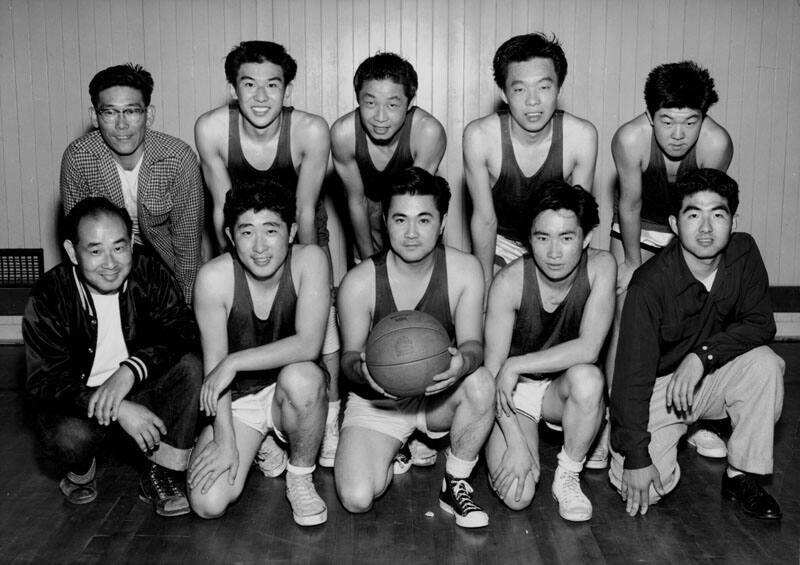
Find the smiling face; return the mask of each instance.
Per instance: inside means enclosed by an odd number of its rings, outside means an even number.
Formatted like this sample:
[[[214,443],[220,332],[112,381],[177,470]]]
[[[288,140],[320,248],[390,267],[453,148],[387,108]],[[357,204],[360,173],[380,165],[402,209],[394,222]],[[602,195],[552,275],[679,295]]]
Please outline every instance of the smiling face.
[[[696,143],[700,133],[703,117],[701,110],[686,108],[661,108],[652,116],[651,121],[658,146],[667,157],[673,160],[682,159]]]
[[[124,221],[119,217],[105,213],[91,216],[87,216],[80,221],[77,231],[78,237],[77,243],[66,239],[64,247],[71,262],[76,265],[81,276],[93,294],[111,294],[119,290],[130,273],[132,265],[132,255],[131,234],[127,232]]]
[[[401,194],[393,196],[385,218],[389,241],[392,251],[405,262],[410,263],[421,261],[430,255],[436,246],[443,229],[443,219],[436,207],[433,195],[419,195]]]
[[[112,157],[124,167],[131,167],[137,163],[143,152],[143,146],[147,128],[151,125],[154,114],[152,108],[145,106],[142,93],[138,90],[127,86],[114,86],[101,91],[98,95],[98,103],[96,107],[91,109],[90,114],[93,126],[98,128],[104,141],[112,153]],[[101,119],[98,113],[105,110],[118,110],[115,119],[108,123]],[[132,116],[126,118],[123,112],[126,109],[132,109],[145,110],[139,117],[132,117],[135,113],[129,112]]]
[[[541,274],[553,282],[562,281],[574,273],[581,259],[584,249],[589,245],[590,235],[585,237],[577,215],[571,210],[562,209],[560,210],[546,210],[538,214],[531,227],[530,242],[534,261]]]
[[[687,262],[691,268],[691,262],[698,260],[704,262],[716,260],[728,244],[732,232],[735,227],[735,218],[731,213],[727,199],[712,191],[702,191],[684,197],[679,216],[670,216],[669,220],[672,231],[678,236]]]
[[[527,61],[510,63],[507,70],[506,85],[502,92],[504,101],[508,104],[510,113],[515,122],[524,130],[530,133],[535,133],[543,130],[549,123],[556,109],[559,90],[556,71],[552,60],[548,58],[540,58],[536,57]]]
[[[285,101],[291,93],[291,85],[285,85],[282,67],[266,61],[259,63],[244,63],[239,67],[235,86],[230,86],[232,95],[238,102],[240,112],[246,121],[257,129],[265,128],[279,118]]]
[[[381,80],[366,80],[358,94],[359,114],[363,126],[372,141],[377,144],[387,144],[392,142],[404,124],[410,101],[407,97],[402,85],[388,79]]]
[[[259,280],[269,279],[281,271],[287,257],[289,247],[294,238],[296,231],[296,224],[287,225],[285,221],[276,213],[266,209],[257,212],[251,209],[239,215],[232,231],[226,227],[226,232],[241,263],[253,278]]]

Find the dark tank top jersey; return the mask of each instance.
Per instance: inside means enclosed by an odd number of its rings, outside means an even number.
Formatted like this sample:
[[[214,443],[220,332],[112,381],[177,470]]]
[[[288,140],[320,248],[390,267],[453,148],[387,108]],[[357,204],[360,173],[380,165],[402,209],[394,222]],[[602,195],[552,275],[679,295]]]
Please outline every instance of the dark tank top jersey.
[[[641,218],[642,228],[656,231],[667,232],[671,231],[668,224],[668,219],[672,205],[671,195],[675,189],[675,183],[668,181],[664,156],[653,134],[651,138],[651,144],[650,155],[647,169],[642,173]],[[679,164],[675,179],[680,179],[684,174],[698,168],[696,158],[696,142]]]
[[[263,320],[256,316],[246,278],[245,269],[240,263],[236,255],[232,253],[232,261],[234,272],[234,296],[227,322],[228,348],[230,353],[265,345],[295,334],[295,315],[297,299],[291,272],[291,248],[289,248],[280,282],[267,319]],[[231,386],[233,400],[246,395],[255,393],[276,382],[280,369],[238,372]]]
[[[553,312],[547,312],[543,307],[533,258],[527,254],[523,257],[524,280],[521,304],[515,320],[510,349],[509,356],[516,356],[546,349],[578,337],[585,305],[590,293],[587,264],[588,260],[588,253],[584,252],[579,264],[573,285],[564,299]],[[541,378],[543,375],[525,375],[534,378]]]
[[[455,344],[455,327],[450,309],[445,247],[438,244],[434,251],[434,266],[429,283],[422,297],[413,309],[429,314],[438,320],[447,332],[450,338],[451,344]],[[375,306],[372,321],[372,327],[385,317],[390,314],[398,311],[390,286],[386,262],[387,256],[387,250],[372,256],[375,269]],[[356,393],[363,398],[372,399],[384,398],[367,384],[357,387]]]
[[[510,123],[511,117],[507,109],[498,112],[501,135],[501,169],[497,181],[491,189],[497,223],[497,234],[512,240],[520,242],[526,240],[525,227],[527,222],[526,213],[527,203],[531,195],[547,180],[563,180],[563,111],[557,109],[552,118],[552,134],[549,152],[544,162],[537,172],[527,178],[521,170],[515,157],[510,135]]]
[[[240,140],[239,120],[240,112],[236,102],[229,104],[229,121],[228,160],[227,169],[232,182],[242,182],[257,183],[266,179],[277,177],[295,193],[299,177],[294,166],[291,153],[291,117],[294,107],[282,107],[281,124],[276,154],[272,164],[267,170],[261,170],[254,167],[247,161],[243,153]],[[315,210],[315,224],[317,232],[317,244],[322,245],[328,244],[327,217],[327,212],[325,208],[322,195],[319,196]]]
[[[398,143],[394,153],[383,170],[376,169],[369,153],[367,142],[367,135],[364,129],[358,111],[354,117],[355,129],[355,157],[359,170],[364,188],[365,194],[371,201],[378,202],[382,200],[382,188],[390,176],[396,172],[403,170],[412,166],[414,162],[411,152],[410,142],[411,130],[416,105],[408,110],[403,125],[398,133]]]
[[[246,160],[242,150],[240,141],[239,120],[240,112],[237,104],[233,103],[229,105],[229,123],[228,160],[227,169],[232,182],[240,181],[251,182],[257,182],[272,177],[276,174],[295,191],[298,179],[291,155],[291,115],[294,107],[283,107],[281,117],[281,123],[276,154],[272,165],[267,170],[261,170],[254,167]]]

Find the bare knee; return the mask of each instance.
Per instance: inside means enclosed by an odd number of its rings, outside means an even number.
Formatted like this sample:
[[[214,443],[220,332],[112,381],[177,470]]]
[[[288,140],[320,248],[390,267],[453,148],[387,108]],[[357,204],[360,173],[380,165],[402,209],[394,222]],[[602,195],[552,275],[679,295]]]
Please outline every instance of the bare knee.
[[[374,501],[374,494],[367,484],[363,483],[357,484],[351,481],[336,481],[337,492],[342,505],[345,509],[352,513],[365,513],[371,509]]]
[[[189,491],[188,495],[190,506],[195,514],[204,519],[213,519],[218,518],[224,515],[231,501],[225,496],[218,492],[214,493],[201,494],[200,489],[194,489]]]
[[[281,370],[277,382],[277,389],[298,407],[318,404],[326,399],[326,384],[324,374],[317,364],[310,362],[289,364]]]
[[[467,401],[481,412],[493,410],[495,399],[495,387],[494,380],[488,370],[487,371],[483,366],[465,378],[464,378],[460,386],[463,388]]]
[[[565,375],[569,388],[569,397],[582,406],[589,407],[597,407],[601,406],[605,384],[603,375],[599,368],[594,365],[585,364],[581,364],[572,367],[566,371]]]

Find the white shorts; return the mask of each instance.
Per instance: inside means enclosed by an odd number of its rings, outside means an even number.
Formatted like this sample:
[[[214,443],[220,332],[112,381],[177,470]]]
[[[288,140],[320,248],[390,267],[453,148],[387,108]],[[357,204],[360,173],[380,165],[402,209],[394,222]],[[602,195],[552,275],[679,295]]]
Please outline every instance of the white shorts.
[[[265,435],[268,431],[273,430],[275,434],[282,442],[286,443],[286,439],[279,430],[275,428],[273,420],[272,407],[276,388],[276,384],[272,384],[262,389],[256,393],[247,395],[239,398],[232,402],[232,415],[240,422],[248,426]]]
[[[498,234],[496,237],[495,252],[494,263],[496,267],[502,267],[512,262],[523,255],[527,250],[525,246],[515,241]]]
[[[654,230],[650,230],[642,228],[640,231],[640,243],[646,248],[651,248],[656,251],[666,246],[671,241],[674,236],[674,233],[663,232]],[[621,234],[620,227],[618,222],[613,222],[611,230],[612,237],[621,240]]]
[[[368,400],[350,391],[341,428],[350,426],[361,427],[379,432],[404,442],[410,437],[415,430],[419,430],[433,439],[444,437],[450,432],[436,432],[427,430],[426,414],[428,401],[428,397],[424,396],[405,398],[398,400],[386,399]]]
[[[541,420],[541,411],[544,397],[549,386],[555,379],[531,379],[522,377],[518,383],[513,396],[513,401],[518,413],[529,418],[537,423]],[[545,421],[546,425],[555,430],[563,430],[560,425]]]

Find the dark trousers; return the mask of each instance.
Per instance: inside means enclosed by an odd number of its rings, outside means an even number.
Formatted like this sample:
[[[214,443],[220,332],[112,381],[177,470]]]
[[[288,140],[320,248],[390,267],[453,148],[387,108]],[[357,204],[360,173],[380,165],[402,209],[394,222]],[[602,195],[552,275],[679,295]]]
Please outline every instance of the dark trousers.
[[[202,364],[197,355],[190,353],[183,356],[178,363],[162,375],[151,375],[143,383],[137,384],[126,399],[148,408],[164,422],[167,432],[161,439],[161,443],[179,450],[188,451],[194,444],[199,403],[199,395],[203,377]],[[103,445],[119,426],[115,424],[108,426],[101,426],[95,418],[79,417],[56,411],[41,411],[37,413],[37,430],[45,454],[66,471],[82,474],[88,470],[93,459]]]

